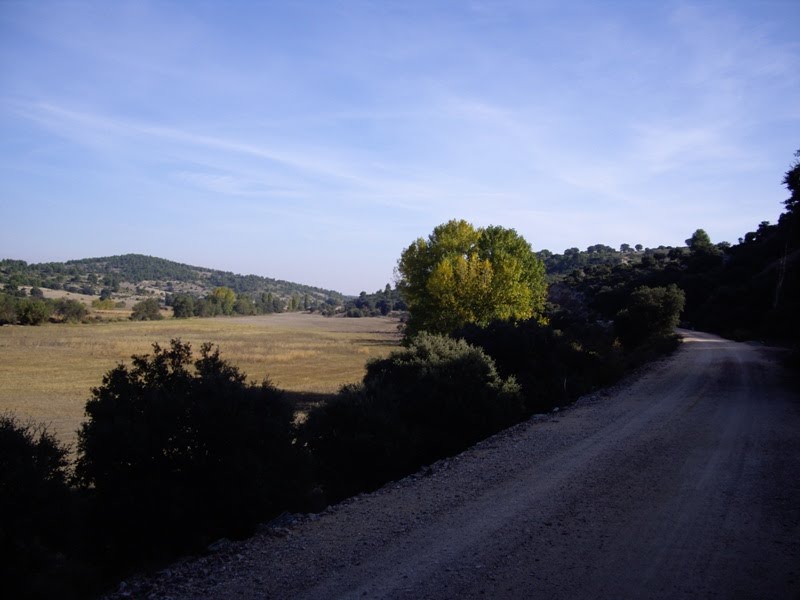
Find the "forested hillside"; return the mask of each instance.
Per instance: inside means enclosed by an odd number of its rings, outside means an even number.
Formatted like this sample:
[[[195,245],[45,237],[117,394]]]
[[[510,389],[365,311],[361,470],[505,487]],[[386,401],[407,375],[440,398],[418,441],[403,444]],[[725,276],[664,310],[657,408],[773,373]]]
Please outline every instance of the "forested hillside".
[[[136,254],[45,263],[29,264],[20,260],[5,259],[0,261],[0,284],[15,286],[32,286],[53,289],[59,289],[92,295],[99,294],[104,287],[116,292],[125,283],[142,288],[150,288],[170,293],[182,291],[201,295],[221,286],[229,288],[238,294],[247,293],[271,293],[282,298],[289,298],[294,294],[310,296],[321,301],[329,298],[340,301],[344,298],[339,292],[291,282],[254,275],[241,275],[230,272],[188,265],[160,258]]]
[[[746,232],[735,245],[724,242],[714,244],[704,229],[697,229],[682,247],[633,248],[624,243],[619,251],[604,245],[591,246],[584,252],[572,247],[560,255],[544,251],[537,253],[548,269],[549,299],[555,314],[594,321],[611,321],[623,309],[632,292],[641,286],[660,287],[675,285],[685,293],[686,303],[681,320],[690,327],[713,332],[735,339],[761,339],[792,342],[800,341],[800,315],[796,312],[800,302],[800,229],[797,212],[800,201],[800,162],[796,161],[785,175],[784,182],[791,196],[783,202],[786,208],[776,224],[761,222],[754,231]]]

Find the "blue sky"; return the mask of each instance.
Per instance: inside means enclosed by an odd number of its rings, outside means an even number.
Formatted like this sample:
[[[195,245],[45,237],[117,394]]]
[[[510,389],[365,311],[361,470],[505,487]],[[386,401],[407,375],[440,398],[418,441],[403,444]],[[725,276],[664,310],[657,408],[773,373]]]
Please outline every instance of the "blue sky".
[[[0,2],[0,256],[36,262],[137,252],[203,266],[286,279],[352,293],[376,290],[389,282],[402,249],[451,218],[515,228],[537,250],[608,244],[679,245],[699,226],[716,241],[735,241],[763,220],[776,221],[787,193],[780,183],[800,144],[800,3],[794,0],[765,2],[375,1],[311,2]]]

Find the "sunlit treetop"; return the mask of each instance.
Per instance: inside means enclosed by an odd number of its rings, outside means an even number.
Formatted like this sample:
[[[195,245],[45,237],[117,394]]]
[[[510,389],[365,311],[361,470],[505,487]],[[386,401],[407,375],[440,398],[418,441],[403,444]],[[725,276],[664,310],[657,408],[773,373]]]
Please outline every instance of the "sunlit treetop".
[[[452,220],[435,228],[427,239],[419,238],[404,250],[398,263],[399,286],[409,306],[411,316],[406,332],[411,335],[423,330],[440,333],[448,333],[469,323],[483,326],[494,320],[543,318],[546,289],[544,265],[535,255],[527,241],[513,230],[495,226],[477,229],[464,220]]]

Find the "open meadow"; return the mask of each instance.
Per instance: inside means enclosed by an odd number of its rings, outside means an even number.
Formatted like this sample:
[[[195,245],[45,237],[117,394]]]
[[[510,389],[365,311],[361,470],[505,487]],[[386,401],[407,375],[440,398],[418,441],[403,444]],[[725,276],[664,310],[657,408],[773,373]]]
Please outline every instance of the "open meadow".
[[[397,320],[388,318],[328,318],[312,314],[288,313],[265,316],[130,322],[126,321],[74,325],[0,326],[0,412],[13,411],[22,419],[30,418],[49,424],[52,431],[63,441],[73,444],[91,388],[101,384],[103,375],[121,361],[129,363],[132,354],[150,353],[154,341],[164,346],[174,337],[190,343],[197,352],[203,342],[219,345],[221,357],[247,373],[250,380],[258,382],[267,377],[279,388],[291,391],[297,399],[310,401],[336,391],[344,384],[360,381],[367,359],[385,356],[399,344]]]

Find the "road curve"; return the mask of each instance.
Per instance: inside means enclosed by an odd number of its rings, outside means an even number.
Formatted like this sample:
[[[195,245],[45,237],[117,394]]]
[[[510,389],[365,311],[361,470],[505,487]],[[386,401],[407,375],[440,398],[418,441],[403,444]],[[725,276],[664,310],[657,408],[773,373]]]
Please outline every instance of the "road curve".
[[[680,351],[611,391],[580,401],[572,408],[518,425],[427,471],[343,503],[316,517],[303,516],[284,526],[263,527],[251,540],[224,545],[214,554],[180,563],[150,578],[125,583],[113,597],[190,598],[556,598],[798,598],[800,590],[800,399],[770,349],[728,341],[708,334],[687,331]]]

